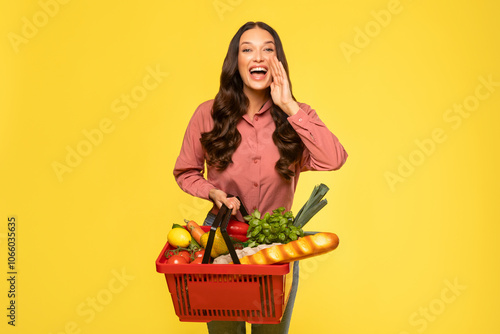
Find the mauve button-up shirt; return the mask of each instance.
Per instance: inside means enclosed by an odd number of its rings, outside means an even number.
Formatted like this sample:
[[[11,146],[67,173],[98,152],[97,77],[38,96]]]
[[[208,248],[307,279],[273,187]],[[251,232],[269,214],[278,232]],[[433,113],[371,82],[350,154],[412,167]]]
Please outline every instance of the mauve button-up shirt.
[[[220,171],[213,167],[207,166],[206,178],[204,177],[205,167],[205,153],[200,142],[201,134],[213,130],[213,121],[211,114],[213,100],[206,101],[197,108],[190,121],[186,130],[181,149],[174,168],[174,176],[181,189],[190,194],[205,199],[209,199],[209,191],[213,188],[218,188],[229,194],[239,197],[249,212],[257,209],[263,214],[280,207],[290,211],[300,172],[309,170],[324,171],[337,170],[344,164],[348,155],[335,135],[331,133],[315,112],[308,104],[298,103],[300,108],[296,114],[287,118],[290,123],[302,140],[305,146],[301,162],[294,167],[295,176],[289,181],[284,180],[275,169],[275,164],[279,157],[279,152],[272,138],[275,127],[271,114],[272,99],[269,99],[252,120],[245,114],[236,126],[242,137],[241,143],[232,156],[232,162],[224,171]],[[238,212],[237,219],[242,220],[242,216]],[[214,204],[213,213],[218,210]]]

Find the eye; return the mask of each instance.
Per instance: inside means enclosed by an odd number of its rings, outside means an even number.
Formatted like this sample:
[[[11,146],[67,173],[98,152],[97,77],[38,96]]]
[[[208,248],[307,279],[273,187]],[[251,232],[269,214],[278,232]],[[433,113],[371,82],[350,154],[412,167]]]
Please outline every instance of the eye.
[[[245,49],[240,50],[243,52],[249,52],[252,50],[247,48]]]
[[[266,48],[265,51],[272,52],[275,50],[272,48]]]

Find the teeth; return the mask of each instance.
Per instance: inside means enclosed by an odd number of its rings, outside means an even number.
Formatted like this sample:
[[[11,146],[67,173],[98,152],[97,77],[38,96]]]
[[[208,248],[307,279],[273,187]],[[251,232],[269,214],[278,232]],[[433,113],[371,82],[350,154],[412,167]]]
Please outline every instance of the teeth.
[[[249,71],[252,73],[256,71],[260,71],[267,72],[267,69],[266,69],[262,67],[257,67],[253,68]]]

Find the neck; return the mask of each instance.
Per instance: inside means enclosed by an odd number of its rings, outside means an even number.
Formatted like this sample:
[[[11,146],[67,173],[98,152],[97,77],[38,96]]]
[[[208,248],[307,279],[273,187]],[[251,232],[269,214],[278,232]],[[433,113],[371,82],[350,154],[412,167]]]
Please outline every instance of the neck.
[[[245,93],[245,94],[249,100],[249,106],[247,110],[247,115],[252,119],[254,118],[253,117],[261,108],[266,102],[269,98],[269,96],[266,90],[262,91],[258,91],[248,90],[243,92]]]

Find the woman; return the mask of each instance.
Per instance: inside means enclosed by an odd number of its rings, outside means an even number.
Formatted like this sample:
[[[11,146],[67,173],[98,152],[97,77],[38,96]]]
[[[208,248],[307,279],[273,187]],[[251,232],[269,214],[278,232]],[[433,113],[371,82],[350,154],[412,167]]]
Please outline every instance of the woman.
[[[297,102],[292,93],[287,62],[279,36],[270,26],[261,22],[248,22],[241,27],[232,39],[222,69],[219,91],[214,100],[206,101],[199,106],[190,120],[174,170],[174,176],[181,189],[192,195],[213,201],[214,205],[205,221],[205,225],[211,225],[219,208],[224,204],[233,211],[237,219],[242,220],[239,201],[227,194],[238,195],[249,212],[258,209],[262,214],[280,207],[290,210],[300,172],[310,170],[336,170],[344,164],[347,154],[337,138],[331,133],[311,107],[306,104]],[[287,333],[298,280],[298,262],[295,262],[292,291],[281,323],[276,325],[252,325],[252,333]],[[213,321],[208,323],[209,333],[245,333],[245,323]],[[205,162],[207,166],[207,176],[203,177]]]

